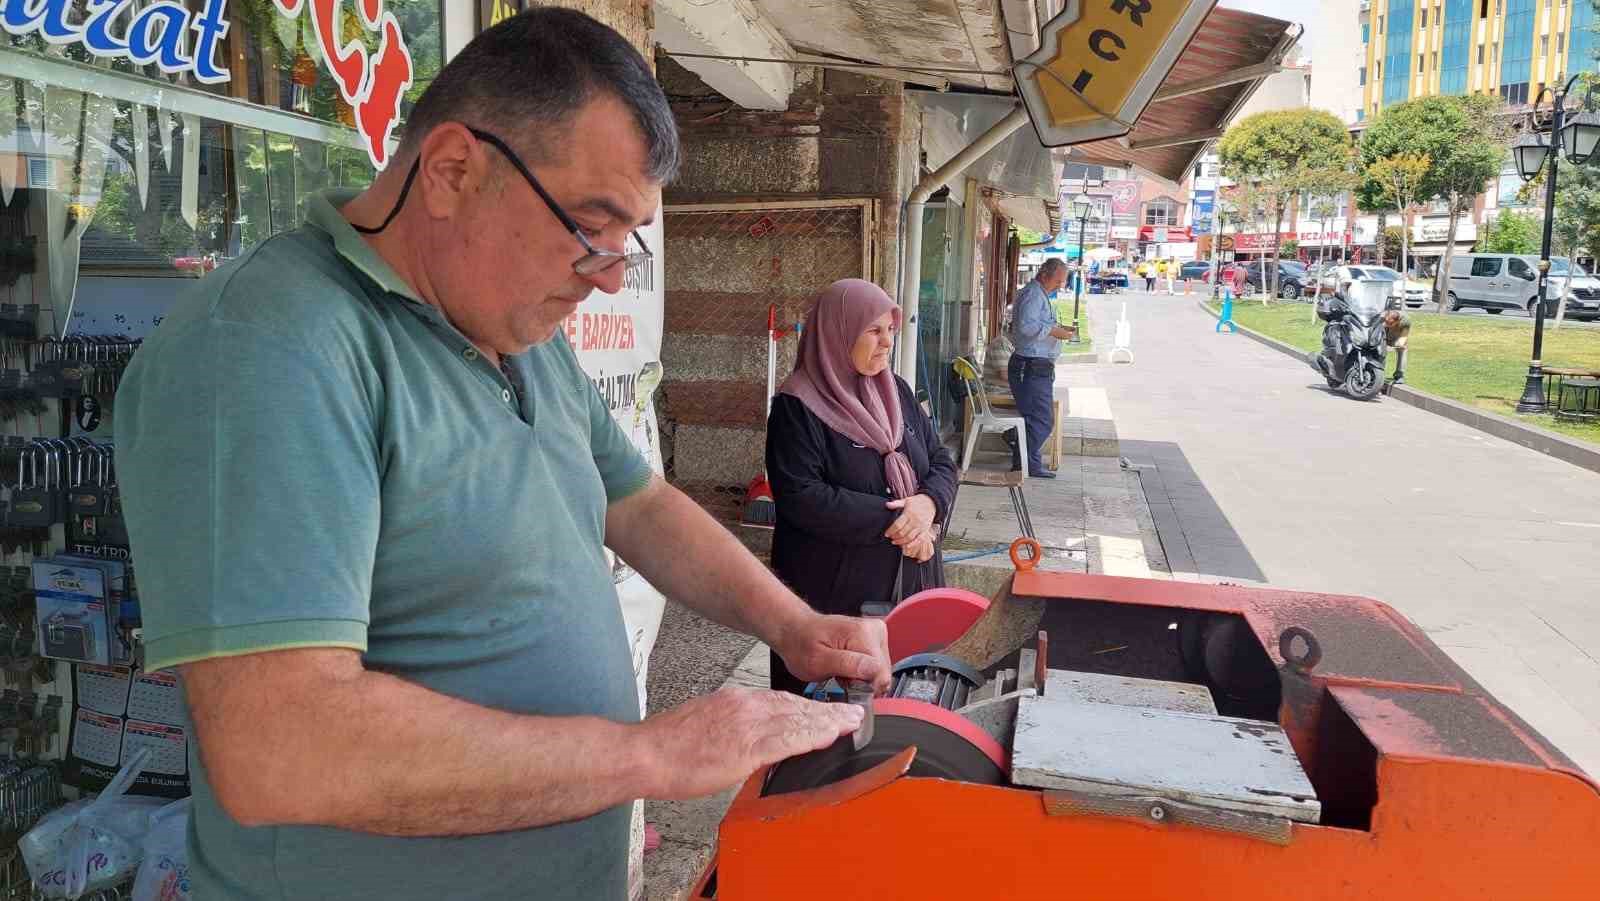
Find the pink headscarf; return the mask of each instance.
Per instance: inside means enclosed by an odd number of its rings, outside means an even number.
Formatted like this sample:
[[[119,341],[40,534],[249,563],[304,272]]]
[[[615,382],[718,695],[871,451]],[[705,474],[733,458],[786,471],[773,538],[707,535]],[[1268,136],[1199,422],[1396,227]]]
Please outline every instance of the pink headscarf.
[[[850,357],[855,341],[879,318],[892,311],[897,328],[901,318],[899,307],[876,284],[858,279],[844,279],[831,284],[818,298],[805,323],[795,369],[778,390],[799,399],[823,423],[857,443],[882,453],[888,485],[897,499],[916,495],[919,482],[908,458],[901,450],[904,425],[897,382],[890,368],[872,377],[860,375]]]

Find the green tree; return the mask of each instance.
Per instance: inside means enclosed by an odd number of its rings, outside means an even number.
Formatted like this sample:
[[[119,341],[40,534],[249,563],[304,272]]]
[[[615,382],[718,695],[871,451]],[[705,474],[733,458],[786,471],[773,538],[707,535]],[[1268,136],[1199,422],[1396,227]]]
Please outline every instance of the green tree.
[[[1538,252],[1540,248],[1540,233],[1541,221],[1530,212],[1521,212],[1513,210],[1503,210],[1486,224],[1484,232],[1477,245],[1480,252],[1525,254]]]
[[[1560,170],[1553,225],[1553,253],[1575,260],[1579,255],[1592,255],[1600,250],[1600,160],[1593,160],[1585,166],[1563,165]],[[1564,319],[1566,303],[1570,295],[1571,281],[1567,280],[1557,311],[1555,327],[1559,329]],[[1585,76],[1574,89],[1575,94],[1581,94],[1600,81],[1600,77],[1591,74]],[[1544,169],[1539,177],[1525,187],[1531,189],[1541,203],[1543,198]]]
[[[1449,212],[1448,237],[1436,278],[1441,312],[1448,309],[1448,291],[1444,283],[1454,252],[1456,231],[1462,214],[1470,210],[1475,198],[1489,180],[1497,177],[1508,150],[1509,131],[1506,119],[1499,115],[1503,102],[1497,97],[1482,95],[1448,95],[1419,98],[1384,109],[1363,134],[1359,147],[1364,179],[1357,192],[1363,209],[1385,209],[1388,189],[1371,173],[1377,161],[1402,154],[1426,155],[1431,163],[1417,190],[1417,199],[1439,197],[1447,200]]]
[[[1381,237],[1379,242],[1380,258],[1380,266],[1383,260],[1399,258],[1404,237],[1404,229],[1397,226],[1385,226],[1380,233]]]
[[[1367,175],[1381,185],[1388,200],[1399,212],[1401,220],[1401,238],[1399,271],[1403,274],[1408,271],[1409,229],[1409,214],[1411,207],[1419,200],[1418,191],[1431,166],[1431,159],[1424,154],[1402,153],[1380,158],[1367,167]]]
[[[1325,236],[1318,250],[1318,262],[1324,264],[1329,246],[1325,237],[1329,230],[1330,221],[1338,216],[1340,208],[1339,199],[1349,193],[1354,187],[1358,178],[1355,170],[1356,158],[1353,146],[1345,159],[1336,165],[1308,171],[1302,181],[1308,196],[1308,213],[1319,225],[1319,233]],[[1313,288],[1314,293],[1320,293],[1320,278]]]
[[[1280,233],[1292,197],[1299,193],[1314,173],[1338,166],[1348,158],[1351,146],[1348,131],[1337,116],[1322,110],[1299,109],[1263,112],[1247,117],[1229,128],[1220,141],[1219,150],[1224,174],[1236,181],[1251,183],[1265,194],[1272,219],[1274,236]],[[1276,296],[1278,267],[1282,248],[1274,247],[1266,288],[1269,296]]]
[[[1020,245],[1034,245],[1044,243],[1049,236],[1031,230],[1020,226],[1012,226],[1017,234]],[[1063,223],[1063,230],[1066,226]]]

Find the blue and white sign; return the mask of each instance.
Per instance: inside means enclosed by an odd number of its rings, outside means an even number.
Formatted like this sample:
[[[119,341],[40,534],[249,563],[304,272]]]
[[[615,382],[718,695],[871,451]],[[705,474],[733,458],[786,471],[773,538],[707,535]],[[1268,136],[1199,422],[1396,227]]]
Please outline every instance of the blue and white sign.
[[[1215,191],[1211,189],[1194,190],[1192,221],[1194,235],[1211,234],[1214,216],[1215,196]]]
[[[131,0],[88,0],[86,13],[80,21],[69,21],[69,11],[76,17],[74,0],[11,0],[0,13],[0,30],[20,36],[37,33],[50,45],[80,44],[93,56],[110,59],[125,58],[138,65],[155,65],[164,73],[188,72],[197,82],[211,84],[229,81],[230,72],[217,66],[219,44],[230,26],[222,16],[226,0],[208,0],[198,15],[174,0],[160,0],[140,8]],[[186,50],[192,32],[193,53]]]

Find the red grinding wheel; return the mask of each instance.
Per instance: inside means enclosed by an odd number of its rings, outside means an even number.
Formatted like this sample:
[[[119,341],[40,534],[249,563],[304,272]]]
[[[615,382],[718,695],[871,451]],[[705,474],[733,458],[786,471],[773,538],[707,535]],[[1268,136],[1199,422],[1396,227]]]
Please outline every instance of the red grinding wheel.
[[[988,599],[972,591],[949,587],[930,589],[914,594],[893,609],[885,618],[888,634],[890,660],[895,661],[943,647],[964,633],[990,605]]]

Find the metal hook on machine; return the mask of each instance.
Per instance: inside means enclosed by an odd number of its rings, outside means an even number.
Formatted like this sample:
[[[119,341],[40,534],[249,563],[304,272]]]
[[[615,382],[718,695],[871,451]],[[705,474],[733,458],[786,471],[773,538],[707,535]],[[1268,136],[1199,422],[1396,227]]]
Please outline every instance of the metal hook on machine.
[[[1042,547],[1038,541],[1029,537],[1022,537],[1015,540],[1010,547],[1009,555],[1015,569],[1019,572],[1029,572],[1036,568],[1042,558]]]
[[[1301,675],[1309,674],[1322,660],[1322,650],[1318,641],[1310,630],[1300,626],[1292,626],[1283,630],[1279,639],[1279,652],[1285,663]],[[1295,642],[1297,638],[1303,643],[1305,649],[1303,653],[1295,653]]]

